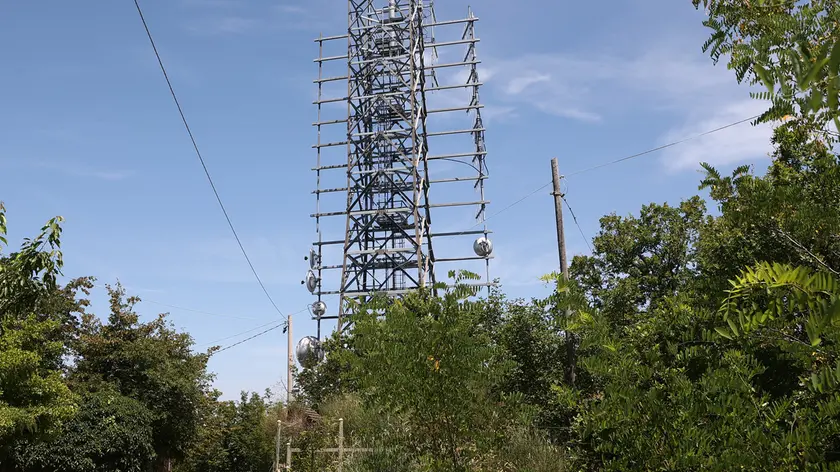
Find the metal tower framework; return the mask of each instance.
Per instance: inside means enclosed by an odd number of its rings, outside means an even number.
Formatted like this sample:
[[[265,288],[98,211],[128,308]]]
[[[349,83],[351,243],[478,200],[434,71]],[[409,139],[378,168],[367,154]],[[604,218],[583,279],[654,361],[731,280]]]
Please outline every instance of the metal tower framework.
[[[390,0],[387,5],[375,5],[385,0],[348,0],[348,34],[315,39],[319,46],[318,69],[317,128],[317,177],[315,221],[318,238],[311,253],[310,289],[320,302],[325,297],[338,296],[337,314],[316,313],[320,338],[321,320],[337,318],[339,331],[352,321],[353,306],[378,292],[396,296],[424,287],[433,287],[438,280],[435,270],[440,263],[483,260],[489,278],[489,255],[462,255],[440,258],[433,241],[490,234],[484,224],[487,203],[483,192],[487,169],[477,67],[475,21],[471,11],[466,19],[438,22],[435,16],[433,0]],[[433,208],[475,207],[474,231],[432,233]],[[428,131],[427,124],[435,115],[468,112],[473,118],[471,128]],[[467,134],[466,148],[444,154],[430,154],[435,139]],[[471,184],[478,198],[471,201],[447,201],[441,184],[456,185]],[[458,90],[465,103],[441,108],[426,106],[430,94]],[[322,201],[327,194],[346,194],[346,204],[336,211],[321,212]],[[345,217],[343,235],[333,227],[333,240],[323,240],[325,218]],[[438,80],[440,69],[461,68],[463,83],[442,84]],[[462,33],[452,41],[435,42],[435,28],[458,27]],[[464,48],[466,53],[454,62],[435,63],[444,48]],[[326,264],[324,251],[330,246],[341,246],[341,261]],[[325,47],[346,41],[346,54],[325,55]],[[340,271],[336,287],[322,288],[329,271]],[[347,83],[345,96],[328,96],[327,87]],[[330,120],[325,114],[346,102],[346,114]],[[328,151],[345,149],[344,162],[329,159]],[[324,188],[326,182],[338,183],[337,172],[344,172],[343,186]],[[446,161],[464,164],[435,170],[435,164]],[[332,129],[337,141],[323,142]],[[329,67],[347,63],[343,73]],[[460,247],[472,249],[472,241],[463,241]],[[443,191],[431,193],[432,184]],[[339,127],[345,130],[343,135],[334,132]],[[489,279],[475,285],[488,286]]]

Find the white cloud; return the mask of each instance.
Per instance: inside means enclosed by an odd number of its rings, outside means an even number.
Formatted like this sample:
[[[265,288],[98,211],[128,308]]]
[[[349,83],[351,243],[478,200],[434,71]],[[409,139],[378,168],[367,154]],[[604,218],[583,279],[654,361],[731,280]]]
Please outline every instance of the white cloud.
[[[243,34],[252,32],[262,26],[262,22],[258,19],[238,16],[225,16],[227,17],[209,18],[195,22],[189,26],[189,30],[194,33],[210,35],[229,34]]]
[[[748,121],[692,140],[667,149],[663,153],[661,160],[668,171],[679,171],[698,168],[700,162],[707,162],[713,165],[725,166],[765,157],[772,149],[770,141],[773,126],[769,124],[753,126]],[[761,101],[748,99],[729,104],[701,118],[696,115],[688,119],[686,124],[671,129],[660,138],[661,145],[685,139],[708,132],[759,114],[767,109],[767,103]]]
[[[127,179],[136,173],[132,170],[99,169],[82,164],[70,162],[53,160],[40,160],[36,159],[24,161],[23,164],[62,173],[69,176],[91,178],[109,181],[119,181]]]
[[[307,10],[301,6],[295,5],[286,4],[282,4],[277,6],[276,8],[278,12],[288,14],[303,14],[307,13]]]
[[[547,82],[551,80],[551,76],[548,74],[539,73],[532,71],[526,71],[523,75],[513,78],[507,83],[505,93],[512,95],[517,95],[521,93],[526,89],[532,85],[544,82]]]
[[[646,110],[656,109],[672,111],[708,106],[710,98],[731,97],[739,90],[729,72],[713,65],[702,55],[695,58],[686,57],[685,52],[675,49],[654,51],[630,58],[586,52],[582,53],[530,54],[508,59],[491,59],[486,61],[488,73],[484,78],[491,90],[487,101],[535,109],[548,114],[584,121],[597,121],[607,114],[642,107]]]

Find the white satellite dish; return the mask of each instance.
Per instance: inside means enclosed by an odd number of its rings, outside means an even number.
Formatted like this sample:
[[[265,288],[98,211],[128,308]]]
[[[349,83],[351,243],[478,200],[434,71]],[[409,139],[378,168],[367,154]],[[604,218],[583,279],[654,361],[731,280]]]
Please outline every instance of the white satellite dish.
[[[320,319],[326,312],[327,306],[324,302],[319,300],[312,304],[312,313],[315,315],[316,319]]]
[[[473,247],[475,254],[480,257],[487,258],[492,254],[493,248],[492,242],[487,238],[482,236],[475,240]]]
[[[320,259],[314,248],[310,248],[309,254],[309,258],[310,268],[312,269],[316,269],[320,263]]]
[[[304,283],[307,289],[310,293],[314,293],[317,288],[320,279],[316,276],[312,270],[308,270],[306,276]]]
[[[324,351],[319,340],[312,336],[306,336],[299,341],[296,347],[296,356],[300,364],[305,368],[312,368],[324,359],[325,355]]]

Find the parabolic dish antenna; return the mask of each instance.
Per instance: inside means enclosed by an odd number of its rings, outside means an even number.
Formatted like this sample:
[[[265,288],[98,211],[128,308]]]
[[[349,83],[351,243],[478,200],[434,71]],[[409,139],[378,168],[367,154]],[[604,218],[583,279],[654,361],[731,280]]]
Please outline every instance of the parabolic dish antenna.
[[[315,315],[316,319],[320,319],[326,312],[327,307],[325,302],[319,300],[312,304],[312,313]]]
[[[474,243],[473,247],[474,251],[477,256],[486,258],[491,255],[493,250],[493,246],[491,241],[485,237],[479,237]]]
[[[314,293],[317,287],[319,280],[312,270],[308,270],[306,276],[304,283],[307,289],[310,293]]]
[[[312,368],[324,359],[324,352],[318,339],[312,336],[306,336],[299,341],[296,347],[296,356],[299,363],[305,368]]]

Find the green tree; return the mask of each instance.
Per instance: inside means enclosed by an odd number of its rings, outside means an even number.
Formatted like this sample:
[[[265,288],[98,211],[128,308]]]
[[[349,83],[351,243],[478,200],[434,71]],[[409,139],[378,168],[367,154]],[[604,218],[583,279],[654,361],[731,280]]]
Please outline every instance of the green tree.
[[[272,468],[273,460],[276,425],[269,415],[271,405],[267,402],[268,394],[264,397],[243,392],[239,401],[218,401],[219,392],[214,392],[207,400],[202,418],[202,427],[194,444],[188,451],[185,460],[176,467],[177,472],[260,472]]]
[[[482,324],[487,302],[468,300],[476,293],[460,283],[471,274],[462,274],[455,279],[457,287],[436,298],[423,293],[411,294],[400,300],[379,300],[366,307],[357,315],[352,333],[354,350],[344,352],[364,403],[382,418],[379,432],[373,439],[378,445],[407,455],[402,459],[390,455],[387,460],[392,467],[425,464],[426,470],[470,470],[470,466],[495,449],[504,437],[504,427],[516,419],[518,399],[498,395],[494,389],[501,379],[506,367],[497,356],[497,347]]]
[[[639,216],[620,217],[614,214],[601,218],[601,230],[593,242],[594,250],[592,256],[575,256],[570,267],[571,276],[590,298],[595,306],[607,316],[612,316],[619,324],[627,317],[653,309],[667,296],[689,289],[695,281],[697,261],[697,243],[702,230],[709,223],[709,218],[705,213],[705,203],[698,197],[693,197],[676,206],[651,204],[642,207]]]
[[[74,414],[76,407],[75,399],[62,380],[64,345],[61,340],[62,325],[58,321],[34,312],[40,298],[57,290],[56,280],[62,265],[60,246],[60,217],[50,221],[35,239],[27,239],[19,252],[0,259],[0,467],[7,463],[12,441],[51,433]],[[0,203],[0,250],[6,243],[6,220],[4,207]]]
[[[731,176],[722,177],[718,171],[710,166],[704,165],[707,174],[701,185],[701,189],[708,189],[721,214],[705,230],[698,252],[698,264],[704,276],[702,283],[707,293],[722,294],[729,286],[728,282],[757,261],[788,263],[836,273],[840,263],[840,186],[840,161],[819,138],[802,126],[790,124],[776,128],[773,139],[774,147],[773,160],[765,176],[755,176],[746,166],[736,169]]]
[[[106,324],[87,314],[83,319],[76,363],[70,380],[73,384],[90,391],[114,387],[123,396],[138,400],[151,412],[153,433],[152,440],[159,467],[172,460],[177,461],[184,457],[187,449],[196,436],[200,425],[200,408],[209,388],[211,377],[205,369],[212,350],[205,353],[192,353],[193,340],[188,334],[176,332],[163,314],[148,322],[140,322],[133,308],[140,298],[126,297],[124,290],[119,284],[116,288],[109,287],[111,311]]]
[[[16,446],[16,462],[21,469],[30,472],[92,472],[106,470],[116,472],[144,472],[150,470],[155,459],[152,441],[153,433],[151,412],[139,401],[109,389],[99,391],[83,394],[78,414],[62,428],[61,432],[48,440],[23,442]]]
[[[707,16],[704,25],[713,32],[703,47],[716,62],[725,57],[729,68],[735,71],[738,82],[764,85],[768,92],[755,94],[757,98],[771,100],[772,104],[769,110],[760,117],[758,121],[769,121],[792,115],[805,119],[812,130],[822,130],[825,123],[832,120],[840,126],[838,119],[838,95],[840,88],[840,6],[836,0],[810,0],[806,1],[784,0],[691,0],[697,9],[702,5]]]

